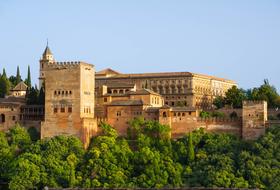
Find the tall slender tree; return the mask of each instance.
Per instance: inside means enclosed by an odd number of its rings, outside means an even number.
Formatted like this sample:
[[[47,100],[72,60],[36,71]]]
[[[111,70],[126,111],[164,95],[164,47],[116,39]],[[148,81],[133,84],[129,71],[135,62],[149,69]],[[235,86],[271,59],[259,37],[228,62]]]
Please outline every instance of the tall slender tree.
[[[4,77],[7,78],[6,72],[4,67],[3,69],[2,76],[0,77]]]
[[[16,79],[16,84],[20,83],[22,80],[21,78],[19,66],[17,66],[17,70]]]
[[[7,77],[5,69],[3,69],[3,72],[0,78],[0,97],[3,98],[5,97],[5,95],[9,94],[11,86],[11,84]]]
[[[25,81],[26,85],[30,88],[32,87],[31,80],[31,76],[30,67],[28,64],[28,70],[27,77]]]

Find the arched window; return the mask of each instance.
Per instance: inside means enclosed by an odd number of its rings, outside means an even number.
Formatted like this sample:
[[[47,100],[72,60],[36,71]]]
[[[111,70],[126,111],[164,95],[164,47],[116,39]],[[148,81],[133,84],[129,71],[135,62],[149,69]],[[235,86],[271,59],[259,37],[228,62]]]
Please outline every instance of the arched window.
[[[165,112],[163,112],[163,117],[167,117],[167,113]]]
[[[5,123],[5,115],[3,114],[1,114],[0,121],[0,123]]]

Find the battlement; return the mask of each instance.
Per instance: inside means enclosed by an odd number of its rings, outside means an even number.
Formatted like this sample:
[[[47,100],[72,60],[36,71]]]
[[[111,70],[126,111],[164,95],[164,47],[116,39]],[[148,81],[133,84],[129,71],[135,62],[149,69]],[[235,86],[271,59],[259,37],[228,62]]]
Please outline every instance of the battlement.
[[[79,61],[66,61],[62,62],[50,62],[46,64],[46,67],[50,69],[66,69],[77,68],[82,65],[89,66],[93,67],[93,65]]]
[[[247,101],[243,101],[243,106],[248,106],[261,105],[265,105],[266,103],[266,101],[260,100],[245,100]]]
[[[229,118],[218,118],[220,117],[205,118],[197,117],[197,122],[215,122],[213,123],[217,122],[228,123],[239,122],[243,121],[239,118],[231,118],[233,119]]]

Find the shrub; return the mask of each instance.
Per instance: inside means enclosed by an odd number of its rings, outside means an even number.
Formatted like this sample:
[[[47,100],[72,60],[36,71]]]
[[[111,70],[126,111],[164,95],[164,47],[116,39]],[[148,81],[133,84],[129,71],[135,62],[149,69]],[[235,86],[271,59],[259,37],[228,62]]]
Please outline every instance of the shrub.
[[[203,118],[210,118],[211,116],[209,112],[205,111],[201,111],[200,113],[200,117]]]
[[[212,112],[211,115],[213,117],[224,118],[225,116],[226,115],[222,112],[214,111],[216,112]]]
[[[234,110],[230,115],[231,120],[232,119],[236,119],[238,116],[236,112]]]

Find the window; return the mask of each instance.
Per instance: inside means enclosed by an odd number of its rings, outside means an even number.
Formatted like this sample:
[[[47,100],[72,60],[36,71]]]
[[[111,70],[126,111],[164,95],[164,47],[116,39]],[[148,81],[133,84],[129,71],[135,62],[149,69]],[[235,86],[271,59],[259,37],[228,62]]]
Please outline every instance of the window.
[[[185,116],[185,113],[182,113],[182,116]]]
[[[55,106],[54,111],[55,114],[56,112],[57,114],[58,110]]]
[[[65,107],[61,107],[61,113],[65,113]]]
[[[167,116],[166,112],[163,112],[163,117],[167,117]]]
[[[3,114],[1,114],[0,121],[0,123],[5,123],[5,115]]]
[[[16,116],[13,116],[12,119],[14,122],[16,120]]]
[[[72,107],[68,107],[68,113],[72,113]]]
[[[171,102],[171,105],[174,106],[176,104],[173,102]]]
[[[69,91],[69,94],[72,95],[72,91]]]
[[[117,116],[121,116],[121,111],[117,111]]]
[[[192,112],[189,112],[189,114],[190,116]]]

